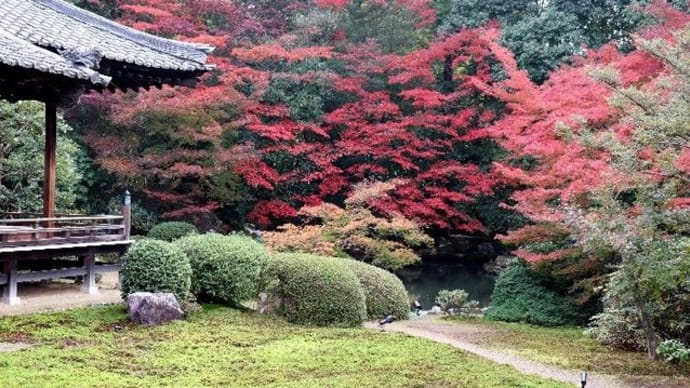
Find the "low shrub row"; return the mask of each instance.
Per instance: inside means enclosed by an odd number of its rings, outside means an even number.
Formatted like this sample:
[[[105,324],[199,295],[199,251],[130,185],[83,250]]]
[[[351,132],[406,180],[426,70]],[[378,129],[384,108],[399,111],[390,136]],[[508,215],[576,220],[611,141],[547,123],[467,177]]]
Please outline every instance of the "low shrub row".
[[[409,312],[407,291],[401,281],[392,273],[371,265],[354,260],[297,253],[278,254],[271,259],[264,277],[264,287],[267,292],[281,301],[278,312],[294,323],[324,326],[355,326],[361,324],[364,319],[377,319],[389,314],[395,315],[399,319],[405,319]]]
[[[186,254],[189,259],[193,273],[191,291],[198,299],[222,303],[237,307],[244,301],[254,298],[258,293],[259,282],[262,271],[266,266],[268,259],[268,255],[261,244],[245,236],[234,234],[227,236],[215,233],[200,235],[192,235],[179,239],[174,243]]]
[[[401,281],[393,274],[377,267],[353,260],[304,254],[279,254],[269,258],[262,245],[247,236],[211,234],[191,235],[169,242],[147,238],[136,242],[123,258],[122,281],[121,287],[123,297],[135,291],[162,292],[173,292],[181,301],[192,295],[201,301],[210,301],[238,307],[243,303],[256,297],[261,290],[281,301],[276,311],[292,323],[326,326],[357,326],[366,318],[375,319],[391,313],[400,319],[406,318],[409,311],[407,292]]]
[[[123,257],[121,274],[122,278],[121,287],[123,298],[133,292],[173,292],[179,300],[186,300],[191,294],[200,300],[225,303],[236,307],[243,301],[251,298],[256,295],[259,277],[266,264],[267,255],[262,246],[247,236],[210,234],[192,235],[170,242],[148,238],[136,241]]]
[[[286,317],[289,322],[304,324],[330,326],[355,326],[361,323],[366,317],[366,301],[364,292],[356,276],[342,260],[304,254],[296,254],[278,254],[270,262],[265,275],[266,292],[279,296],[281,303],[278,312]]]

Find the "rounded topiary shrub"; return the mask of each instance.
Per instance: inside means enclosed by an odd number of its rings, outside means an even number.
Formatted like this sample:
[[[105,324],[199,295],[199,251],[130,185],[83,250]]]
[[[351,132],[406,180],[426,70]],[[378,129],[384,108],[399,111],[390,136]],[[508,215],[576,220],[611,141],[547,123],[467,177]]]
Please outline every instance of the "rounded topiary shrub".
[[[174,242],[188,256],[193,271],[191,291],[201,300],[209,300],[237,306],[242,302],[257,297],[261,275],[268,261],[268,255],[261,244],[247,236],[234,234],[230,235],[223,235],[215,233],[187,236]]]
[[[369,319],[377,319],[389,314],[395,315],[398,319],[407,319],[409,311],[409,302],[407,290],[400,279],[395,275],[390,272],[374,266],[359,261],[347,259],[341,259],[355,274],[364,290],[367,310],[367,315]]]
[[[185,222],[171,221],[173,222],[163,222],[152,227],[149,231],[147,237],[154,239],[171,242],[188,235],[193,235],[198,233],[197,228],[192,224]]]
[[[296,254],[279,254],[270,259],[265,278],[268,293],[278,297],[281,301],[279,311],[291,322],[301,324],[324,326],[356,326],[361,324],[366,317],[365,293],[356,275],[342,259],[294,253]]]
[[[188,259],[178,247],[168,242],[151,239],[145,239],[134,243],[122,258],[121,281],[121,291],[123,298],[133,292],[171,292],[180,300],[186,299],[190,289],[191,277],[191,267]]]
[[[497,278],[491,298],[491,303],[484,316],[488,319],[511,322],[524,322],[546,326],[557,326],[572,323],[576,321],[574,313],[575,309],[571,300],[554,292],[541,285],[538,279],[526,263],[521,260],[516,260],[510,263],[508,268]]]

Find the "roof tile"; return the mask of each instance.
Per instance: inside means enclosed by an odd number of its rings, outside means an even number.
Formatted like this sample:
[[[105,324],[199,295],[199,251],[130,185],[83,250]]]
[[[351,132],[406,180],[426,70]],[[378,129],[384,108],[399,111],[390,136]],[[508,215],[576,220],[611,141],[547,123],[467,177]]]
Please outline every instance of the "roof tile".
[[[12,66],[21,66],[55,74],[60,74],[73,78],[89,80],[96,84],[109,80],[108,76],[96,74],[94,70],[71,62],[56,53],[64,50],[75,51],[96,50],[101,57],[112,61],[132,64],[157,69],[190,72],[203,72],[211,68],[206,62],[208,53],[214,49],[210,46],[176,41],[158,37],[121,25],[60,0],[0,0],[0,31],[7,31],[0,34],[0,62]]]

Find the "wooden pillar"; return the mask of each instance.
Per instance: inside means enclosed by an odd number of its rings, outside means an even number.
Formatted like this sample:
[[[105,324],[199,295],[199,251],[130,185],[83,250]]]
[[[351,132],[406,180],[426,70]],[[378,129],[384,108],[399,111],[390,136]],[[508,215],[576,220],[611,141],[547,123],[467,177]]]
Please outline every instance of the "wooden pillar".
[[[99,293],[98,288],[96,284],[96,274],[95,255],[93,252],[89,252],[86,256],[80,257],[80,262],[83,258],[84,266],[86,273],[81,288],[81,292],[86,294],[95,295]]]
[[[3,294],[2,303],[13,305],[17,305],[20,303],[20,299],[17,295],[18,286],[17,277],[17,271],[18,261],[16,257],[12,257],[5,261],[3,265],[4,272],[7,276],[7,284],[3,288]]]
[[[56,169],[57,121],[57,106],[55,102],[50,101],[45,103],[45,139],[44,162],[43,211],[44,217],[53,218],[55,214]]]

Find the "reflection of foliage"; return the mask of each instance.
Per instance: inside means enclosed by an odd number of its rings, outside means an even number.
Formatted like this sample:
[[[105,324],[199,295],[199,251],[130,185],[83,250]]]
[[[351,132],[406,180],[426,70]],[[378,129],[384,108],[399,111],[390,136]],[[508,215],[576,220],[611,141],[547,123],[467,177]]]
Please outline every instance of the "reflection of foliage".
[[[347,201],[344,209],[332,204],[323,204],[318,206],[302,208],[298,214],[305,222],[300,226],[289,224],[279,227],[278,231],[265,233],[264,238],[268,246],[273,250],[287,252],[302,252],[326,255],[350,256],[386,269],[396,269],[418,262],[421,258],[412,250],[429,246],[434,242],[416,223],[396,214],[389,217],[379,217],[366,208],[366,198],[371,198],[372,194],[371,190],[381,190],[380,186],[392,188],[382,184],[373,184],[360,187]]]
[[[44,113],[43,104],[32,102],[23,102],[12,104],[0,101],[0,209],[8,211],[39,212],[42,208],[42,192],[44,164]],[[59,118],[58,123],[56,190],[56,211],[61,212],[77,211],[76,202],[85,190],[81,185],[82,176],[77,167],[78,158],[82,157],[80,148],[69,136],[72,129]]]

